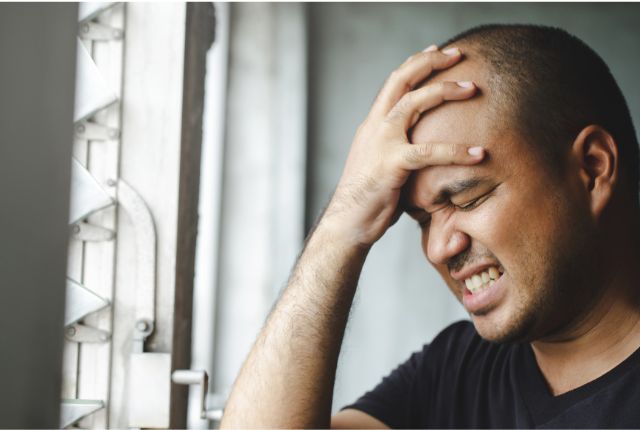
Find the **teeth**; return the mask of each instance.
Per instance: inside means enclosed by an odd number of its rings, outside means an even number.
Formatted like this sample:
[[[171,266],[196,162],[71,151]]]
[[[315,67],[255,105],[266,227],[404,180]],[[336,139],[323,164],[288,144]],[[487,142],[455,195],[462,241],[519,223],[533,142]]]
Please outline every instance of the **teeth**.
[[[474,286],[470,278],[467,278],[465,281],[466,286],[471,292],[474,288]]]
[[[469,278],[465,279],[465,284],[468,290],[475,293],[491,286],[496,283],[495,282],[501,275],[505,271],[500,267],[491,267],[479,274],[476,274]]]
[[[479,287],[483,284],[481,277],[478,275],[473,275],[472,279],[474,286],[474,287],[478,288]]]
[[[490,277],[489,273],[485,271],[481,273],[482,282],[484,283],[488,283],[490,279]]]

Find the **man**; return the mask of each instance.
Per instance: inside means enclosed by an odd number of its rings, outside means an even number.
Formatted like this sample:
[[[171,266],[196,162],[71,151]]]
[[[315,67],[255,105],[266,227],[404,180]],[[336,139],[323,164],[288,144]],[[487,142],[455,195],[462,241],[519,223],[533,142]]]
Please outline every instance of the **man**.
[[[355,137],[345,168],[332,199],[308,240],[285,290],[261,332],[234,386],[221,425],[230,427],[328,427],[341,428],[430,427],[639,427],[640,421],[640,288],[640,247],[638,193],[638,152],[635,132],[623,96],[603,61],[583,43],[563,31],[544,27],[499,25],[475,28],[447,42],[442,50],[433,46],[413,56],[390,75]],[[423,251],[471,316],[471,321],[453,324],[352,405],[330,418],[333,383],[340,345],[359,274],[369,249],[405,210],[421,225]]]

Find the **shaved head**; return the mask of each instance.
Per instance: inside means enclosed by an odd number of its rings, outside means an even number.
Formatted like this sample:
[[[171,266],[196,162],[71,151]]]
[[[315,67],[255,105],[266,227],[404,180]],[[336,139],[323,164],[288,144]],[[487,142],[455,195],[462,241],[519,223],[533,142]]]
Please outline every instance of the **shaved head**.
[[[545,162],[559,172],[563,166],[563,156],[579,132],[590,123],[600,125],[614,137],[620,151],[621,175],[636,205],[638,193],[638,144],[635,131],[625,99],[609,69],[602,59],[581,40],[560,29],[533,25],[486,25],[473,28],[455,36],[440,46],[460,46],[478,61],[482,61],[487,69],[486,83],[491,94],[487,108],[499,128],[506,120],[545,157]]]

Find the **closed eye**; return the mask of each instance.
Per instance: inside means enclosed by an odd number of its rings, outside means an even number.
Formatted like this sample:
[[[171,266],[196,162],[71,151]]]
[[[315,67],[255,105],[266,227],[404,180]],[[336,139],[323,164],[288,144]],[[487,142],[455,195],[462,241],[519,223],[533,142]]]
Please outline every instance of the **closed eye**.
[[[481,202],[481,198],[477,198],[463,205],[452,205],[458,210],[465,211],[469,211],[473,209],[478,206]]]
[[[452,204],[455,209],[462,211],[470,211],[476,208],[490,197],[495,188],[487,193],[476,198],[466,203],[460,205]]]

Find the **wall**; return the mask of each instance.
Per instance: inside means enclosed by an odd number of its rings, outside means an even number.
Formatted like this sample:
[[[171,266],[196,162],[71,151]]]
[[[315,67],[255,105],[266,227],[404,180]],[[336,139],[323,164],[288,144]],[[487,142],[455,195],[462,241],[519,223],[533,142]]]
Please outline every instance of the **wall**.
[[[637,4],[470,4],[335,3],[309,5],[310,32],[309,57],[309,100],[308,199],[307,226],[312,223],[328,200],[339,177],[355,129],[365,116],[374,97],[388,73],[412,54],[472,26],[484,23],[534,23],[559,26],[581,38],[599,53],[610,66],[627,98],[636,126],[640,119],[640,96],[636,77],[640,75],[640,63],[635,56],[640,40],[640,30],[637,25],[640,9]],[[373,387],[382,377],[451,322],[466,316],[421,253],[418,227],[404,216],[372,250],[364,269],[341,355],[334,398],[334,411]]]
[[[222,172],[215,172],[222,175],[219,242],[216,252],[218,256],[215,327],[215,346],[211,390],[217,395],[211,400],[215,406],[219,397],[224,398],[252,345],[280,289],[284,286],[303,239],[304,211],[304,189],[306,78],[305,61],[306,35],[304,6],[296,3],[232,3],[229,12],[228,104],[225,114],[226,124]],[[207,239],[201,236],[201,247]]]

